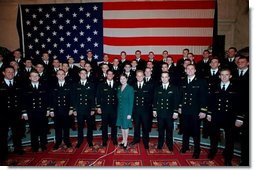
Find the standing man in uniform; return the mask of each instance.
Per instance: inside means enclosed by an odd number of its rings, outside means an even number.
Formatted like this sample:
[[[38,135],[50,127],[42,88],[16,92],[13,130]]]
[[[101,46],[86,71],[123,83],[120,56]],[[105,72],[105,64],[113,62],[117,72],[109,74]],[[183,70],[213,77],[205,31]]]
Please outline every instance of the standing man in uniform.
[[[4,78],[0,85],[0,94],[1,114],[2,112],[0,119],[0,163],[6,161],[8,158],[8,136],[9,128],[11,128],[14,148],[14,153],[21,154],[25,153],[24,152],[21,146],[22,133],[21,109],[22,111],[21,100],[21,95],[22,91],[20,85],[14,79],[14,68],[10,66],[8,66],[4,68],[3,73]]]
[[[150,118],[151,113],[150,108],[151,110],[153,96],[151,95],[153,90],[151,84],[145,83],[144,78],[144,72],[141,70],[137,70],[136,75],[137,82],[133,85],[134,91],[134,102],[133,111],[134,131],[134,138],[130,145],[133,145],[140,142],[140,128],[142,124],[142,136],[144,147],[145,149],[149,149],[149,138]]]
[[[54,116],[55,134],[56,141],[53,150],[57,150],[61,144],[63,140],[67,148],[71,148],[72,147],[69,136],[70,132],[70,118],[69,114],[73,114],[73,108],[70,104],[71,96],[71,83],[65,80],[66,75],[65,71],[61,69],[57,71],[56,76],[58,81],[56,83],[53,87],[51,95],[52,95],[51,100],[52,98],[52,107],[51,112],[54,112]]]
[[[76,148],[78,148],[82,145],[83,141],[83,137],[84,121],[86,121],[87,129],[87,139],[89,147],[93,147],[93,142],[92,144],[93,138],[93,117],[95,109],[95,89],[94,84],[88,81],[87,78],[87,72],[85,69],[81,69],[79,73],[80,78],[79,82],[74,84],[73,86],[73,90],[72,103],[71,103],[76,111],[74,114],[77,115],[78,127],[78,142],[76,146]]]
[[[117,113],[117,90],[118,86],[116,82],[114,80],[114,74],[112,70],[109,70],[105,73],[107,74],[105,82],[99,84],[97,88],[97,97],[96,95],[97,101],[97,114],[101,114],[102,122],[102,141],[103,141],[102,145],[105,146],[107,145],[108,135],[108,126],[112,127],[111,128],[111,141],[112,139],[114,145],[118,145],[117,138],[117,129],[116,125]]]
[[[215,90],[211,96],[211,100],[209,104],[209,115],[207,115],[207,120],[211,122],[211,133],[210,140],[211,146],[209,151],[208,158],[213,160],[217,152],[218,147],[218,143],[220,135],[220,128],[223,128],[225,132],[225,140],[224,159],[224,163],[227,167],[232,165],[231,161],[232,161],[234,145],[234,128],[236,123],[237,109],[236,111],[237,104],[236,99],[237,101],[237,96],[236,87],[230,82],[230,78],[232,77],[230,69],[221,69],[220,74],[221,83],[217,84]]]
[[[164,143],[164,139],[165,129],[166,131],[166,144],[169,150],[169,151],[173,151],[173,136],[174,120],[178,118],[178,111],[179,97],[179,93],[177,87],[170,85],[169,81],[170,77],[168,72],[162,72],[161,76],[162,84],[158,86],[155,90],[154,94],[153,111],[153,117],[157,117],[158,123],[159,138],[158,141],[157,149],[162,149],[162,147]]]
[[[196,70],[195,65],[191,64],[189,64],[186,68],[186,72],[187,76],[183,81],[181,87],[181,92],[180,99],[181,97],[179,108],[179,114],[180,112],[182,116],[183,132],[183,142],[182,147],[180,151],[181,153],[185,153],[189,148],[189,139],[192,135],[194,142],[194,152],[192,157],[196,159],[199,158],[200,152],[200,121],[206,117],[207,107],[207,96],[208,98],[207,91],[208,93],[206,81],[196,77],[195,72],[196,74]]]
[[[37,153],[40,146],[43,152],[44,151],[48,148],[46,146],[47,142],[48,122],[47,115],[49,108],[49,103],[48,88],[46,85],[39,82],[40,77],[37,71],[32,71],[29,78],[31,83],[27,85],[24,91],[24,108],[25,110],[23,116],[28,116],[29,126],[30,126],[31,140],[32,151]]]

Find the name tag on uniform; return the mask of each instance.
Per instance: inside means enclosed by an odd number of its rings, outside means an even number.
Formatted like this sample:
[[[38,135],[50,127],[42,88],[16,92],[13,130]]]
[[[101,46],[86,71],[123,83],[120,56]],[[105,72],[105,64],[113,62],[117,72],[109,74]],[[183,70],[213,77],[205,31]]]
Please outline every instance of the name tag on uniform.
[[[182,88],[186,88],[186,86],[182,86]]]
[[[162,92],[158,92],[158,94],[162,94]]]
[[[144,91],[142,92],[147,93],[149,91]]]
[[[88,89],[92,89],[89,87],[85,88]]]
[[[104,91],[108,91],[108,89],[104,89]]]
[[[174,91],[169,91],[168,94],[172,94],[173,92]]]
[[[81,90],[81,88],[77,88],[77,90]]]
[[[192,88],[199,88],[199,86],[192,86]]]

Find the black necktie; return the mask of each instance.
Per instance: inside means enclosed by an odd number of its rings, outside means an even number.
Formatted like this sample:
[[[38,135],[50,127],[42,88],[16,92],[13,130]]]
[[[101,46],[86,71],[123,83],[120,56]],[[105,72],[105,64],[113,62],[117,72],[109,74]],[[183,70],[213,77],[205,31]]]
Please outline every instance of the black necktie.
[[[241,70],[240,75],[241,78],[243,75],[243,70]]]
[[[9,87],[12,87],[13,85],[11,80],[9,80]]]
[[[188,79],[188,85],[191,81],[191,79]]]
[[[214,70],[212,75],[214,76],[215,75],[215,71]]]
[[[225,84],[223,84],[222,89],[224,91],[226,91]]]

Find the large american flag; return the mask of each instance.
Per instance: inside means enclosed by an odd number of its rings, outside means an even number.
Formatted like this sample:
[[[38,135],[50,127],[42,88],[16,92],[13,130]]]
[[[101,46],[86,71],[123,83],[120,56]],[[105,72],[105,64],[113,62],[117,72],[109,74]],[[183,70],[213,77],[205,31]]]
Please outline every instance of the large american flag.
[[[168,50],[170,55],[177,59],[181,57],[183,48],[187,48],[199,58],[203,51],[212,45],[215,3],[214,0],[173,0],[169,1],[156,1],[120,2],[85,3],[71,4],[55,4],[33,5],[20,5],[21,35],[20,37],[22,41],[24,56],[36,58],[41,57],[42,52],[48,52],[52,57],[61,59],[62,62],[71,56],[78,60],[86,57],[86,52],[89,50],[93,51],[94,57],[100,60],[102,59],[103,53],[108,54],[111,60],[115,57],[119,57],[120,51],[126,51],[129,58],[132,59],[136,50],[141,50],[143,58],[147,60],[147,54],[152,50],[155,54],[157,59],[161,58],[162,51]]]

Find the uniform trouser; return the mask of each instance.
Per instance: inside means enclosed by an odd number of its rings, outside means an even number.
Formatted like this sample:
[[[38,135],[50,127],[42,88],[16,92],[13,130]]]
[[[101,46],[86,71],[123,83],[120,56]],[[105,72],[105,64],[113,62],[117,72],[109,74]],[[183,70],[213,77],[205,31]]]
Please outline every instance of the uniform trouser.
[[[137,142],[141,141],[140,140],[140,128],[142,125],[142,139],[144,144],[147,145],[149,144],[149,125],[150,127],[149,118],[149,112],[142,111],[138,111],[138,110],[133,114],[134,128],[134,140],[132,141]]]
[[[243,127],[241,131],[242,131],[240,142],[241,144],[241,161],[244,166],[249,166],[249,149],[250,151],[249,146],[249,128],[248,123],[247,125],[243,125]],[[246,122],[248,122],[247,120]]]
[[[183,136],[182,140],[183,140],[182,148],[186,150],[189,149],[189,140],[191,136],[193,137],[194,145],[194,153],[200,154],[200,121],[198,117],[198,115],[194,115],[186,114],[187,115],[182,115],[183,123]]]
[[[83,141],[83,135],[84,121],[86,121],[87,129],[87,139],[88,143],[92,143],[93,139],[93,128],[94,124],[93,122],[93,118],[90,114],[90,112],[85,113],[83,112],[79,112],[77,113],[78,129],[78,142],[80,145]]]
[[[234,129],[233,125],[231,126],[219,126],[218,124],[212,123],[212,129],[211,133],[210,140],[211,145],[210,152],[215,153],[217,152],[218,148],[218,144],[220,137],[220,128],[224,128],[225,136],[225,142],[224,155],[225,161],[227,161],[231,162],[233,156],[234,142]]]
[[[70,134],[70,119],[68,113],[68,109],[67,111],[61,110],[63,111],[56,112],[55,115],[54,122],[55,126],[55,130],[56,144],[59,145],[62,143],[62,139],[66,145],[71,143],[70,142],[69,136]]]
[[[158,121],[158,130],[159,134],[158,141],[158,148],[161,148],[162,147],[164,142],[165,132],[166,130],[166,142],[167,146],[172,147],[173,147],[173,120],[171,118],[167,117],[166,118],[164,117],[159,117],[159,115],[157,119]]]
[[[39,113],[34,113],[32,117],[30,114],[29,121],[30,128],[31,140],[31,145],[33,150],[38,150],[39,146],[39,138],[40,140],[40,145],[43,149],[46,146],[47,142],[47,135],[48,127],[47,129],[48,121],[46,117],[46,111],[45,114],[43,111],[43,115],[45,115],[45,116],[38,117],[34,116]]]
[[[106,142],[108,139],[108,126],[112,127],[111,128],[111,139],[113,140],[117,140],[117,135],[116,118],[116,113],[102,113],[102,138],[103,142]]]
[[[13,118],[11,119],[1,120],[0,123],[0,161],[6,159],[7,159],[8,153],[8,136],[9,128],[11,128],[13,145],[15,150],[20,150],[21,148],[22,130],[22,125],[19,118]],[[11,113],[6,113],[9,114],[11,115]]]

